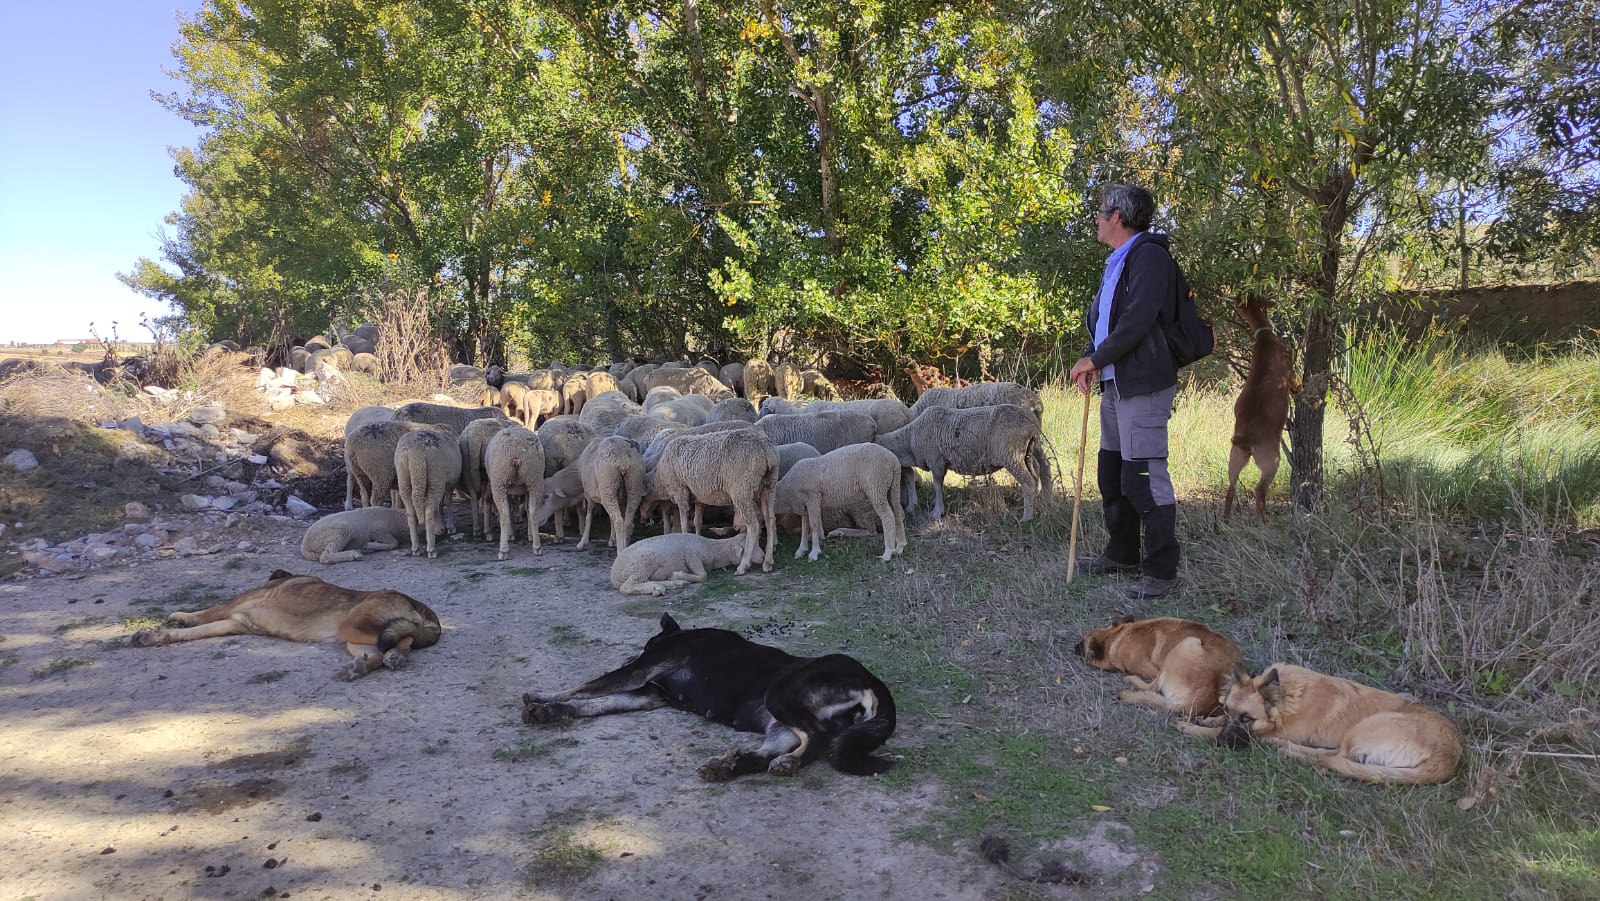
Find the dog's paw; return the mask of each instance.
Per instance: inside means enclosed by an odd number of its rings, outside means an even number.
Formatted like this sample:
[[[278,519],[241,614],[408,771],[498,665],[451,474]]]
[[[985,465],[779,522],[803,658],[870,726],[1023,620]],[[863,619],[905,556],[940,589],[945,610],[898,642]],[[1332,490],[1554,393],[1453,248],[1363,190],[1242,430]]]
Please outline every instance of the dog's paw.
[[[522,723],[529,725],[551,724],[565,721],[571,719],[571,709],[567,705],[557,702],[547,702],[525,696],[522,717]]]
[[[162,630],[156,629],[150,630],[141,630],[134,633],[128,640],[129,646],[140,647],[148,647],[157,645]]]
[[[698,769],[698,775],[704,781],[715,783],[724,783],[732,780],[736,776],[735,767],[739,757],[739,751],[731,751],[707,762]]]
[[[397,670],[405,668],[409,663],[408,655],[397,649],[391,649],[384,654],[382,660],[384,667],[393,670]]]
[[[767,772],[772,775],[779,776],[792,776],[798,774],[802,766],[800,758],[792,753],[775,757],[767,766]]]

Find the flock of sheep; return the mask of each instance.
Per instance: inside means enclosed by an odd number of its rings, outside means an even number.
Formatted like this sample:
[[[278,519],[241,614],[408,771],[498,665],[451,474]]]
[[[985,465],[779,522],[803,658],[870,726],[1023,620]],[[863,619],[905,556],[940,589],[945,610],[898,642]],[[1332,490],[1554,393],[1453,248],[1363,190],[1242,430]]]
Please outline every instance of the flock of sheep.
[[[743,364],[616,365],[607,370],[510,374],[492,367],[485,375],[478,408],[420,402],[358,409],[346,422],[347,509],[312,524],[301,545],[304,557],[327,564],[356,559],[364,550],[396,548],[408,536],[413,554],[435,555],[435,535],[454,526],[453,498],[465,498],[473,537],[498,538],[499,557],[506,560],[520,524],[536,555],[540,552],[540,527],[550,521],[557,540],[563,539],[567,511],[581,507],[580,549],[588,547],[595,508],[603,509],[610,522],[610,544],[617,549],[611,583],[626,594],[655,594],[705,579],[709,570],[734,564],[739,575],[755,564],[770,572],[779,522],[798,528],[801,539],[796,555],[818,560],[823,536],[883,534],[885,562],[906,548],[906,516],[916,514],[915,469],[929,470],[934,480],[934,518],[944,512],[943,474],[986,475],[1005,469],[1022,489],[1024,522],[1032,518],[1041,492],[1050,492],[1050,470],[1041,437],[1042,402],[1032,389],[1006,382],[927,390],[911,407],[894,398],[799,403],[802,394],[830,393],[826,381],[814,372],[753,360]],[[735,536],[718,540],[700,536],[706,508],[730,508]],[[631,542],[635,523],[660,519],[665,534]]]

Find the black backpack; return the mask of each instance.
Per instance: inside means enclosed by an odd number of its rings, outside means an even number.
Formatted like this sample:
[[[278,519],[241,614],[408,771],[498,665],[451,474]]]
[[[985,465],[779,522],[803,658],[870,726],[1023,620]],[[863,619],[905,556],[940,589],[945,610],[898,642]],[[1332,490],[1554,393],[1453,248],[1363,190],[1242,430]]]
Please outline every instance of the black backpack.
[[[1181,368],[1211,354],[1215,348],[1215,337],[1212,323],[1199,315],[1193,291],[1181,269],[1174,260],[1176,272],[1176,310],[1172,321],[1165,329],[1168,346],[1176,367]]]

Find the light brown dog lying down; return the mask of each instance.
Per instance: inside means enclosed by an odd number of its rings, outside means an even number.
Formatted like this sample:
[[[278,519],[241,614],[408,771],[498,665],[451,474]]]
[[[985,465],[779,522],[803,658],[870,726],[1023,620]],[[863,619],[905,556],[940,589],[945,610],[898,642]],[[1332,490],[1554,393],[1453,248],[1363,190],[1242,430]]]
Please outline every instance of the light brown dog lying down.
[[[383,666],[394,670],[405,666],[409,651],[434,645],[441,635],[439,619],[429,607],[397,591],[385,589],[370,591],[349,590],[316,578],[277,570],[261,585],[248,589],[229,601],[200,611],[172,613],[168,622],[185,628],[161,628],[139,631],[130,638],[131,645],[144,647],[239,634],[257,634],[305,642],[344,640],[355,660],[338,671],[337,677],[349,682]]]
[[[1437,712],[1395,694],[1289,664],[1277,663],[1252,680],[1241,666],[1223,688],[1224,716],[1210,718],[1199,723],[1177,723],[1177,729],[1195,737],[1214,738],[1228,729],[1241,728],[1285,754],[1347,776],[1364,780],[1414,784],[1444,782],[1452,777],[1462,752],[1461,735],[1453,723]]]
[[[1196,622],[1175,618],[1158,618],[1135,621],[1132,617],[1122,617],[1111,626],[1088,632],[1074,650],[1093,667],[1125,673],[1134,690],[1122,690],[1117,697],[1124,703],[1188,715],[1210,715],[1221,711],[1220,692],[1233,670],[1242,663],[1242,655],[1232,640]]]

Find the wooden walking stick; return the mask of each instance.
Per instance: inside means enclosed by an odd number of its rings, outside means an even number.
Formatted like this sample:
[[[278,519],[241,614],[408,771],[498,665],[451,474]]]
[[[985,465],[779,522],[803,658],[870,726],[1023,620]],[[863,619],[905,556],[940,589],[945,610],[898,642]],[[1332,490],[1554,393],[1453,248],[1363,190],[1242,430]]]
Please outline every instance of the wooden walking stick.
[[[1080,448],[1077,463],[1076,480],[1069,545],[1069,558],[1066,579],[1069,584],[1075,575],[1076,565],[1076,546],[1079,524],[1079,514],[1086,455],[1087,435],[1090,407],[1090,393],[1085,391],[1080,437]]]

